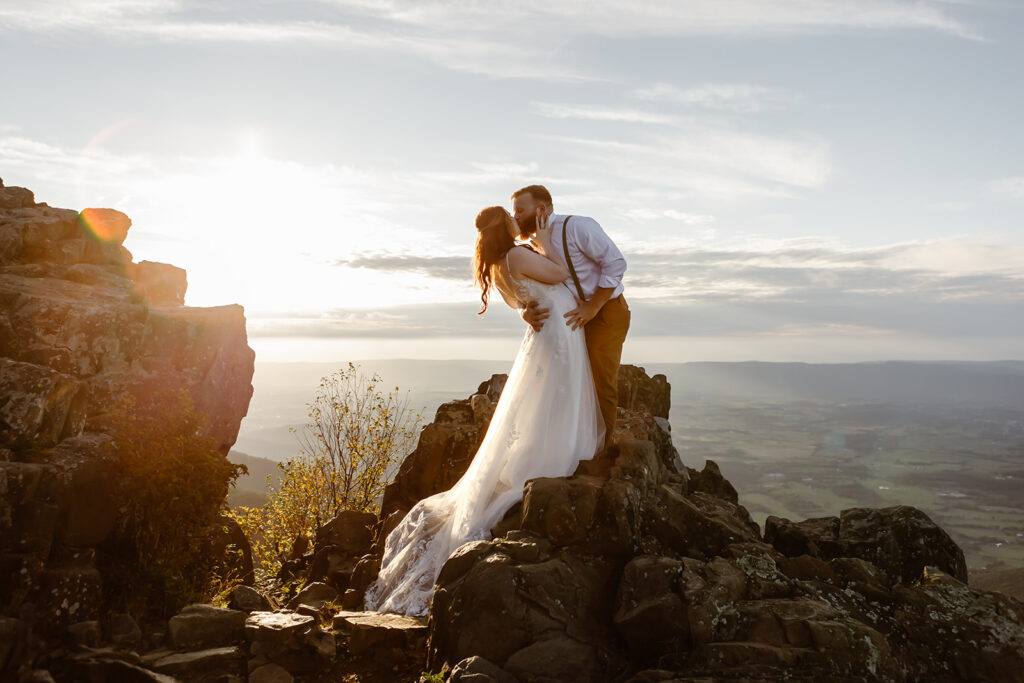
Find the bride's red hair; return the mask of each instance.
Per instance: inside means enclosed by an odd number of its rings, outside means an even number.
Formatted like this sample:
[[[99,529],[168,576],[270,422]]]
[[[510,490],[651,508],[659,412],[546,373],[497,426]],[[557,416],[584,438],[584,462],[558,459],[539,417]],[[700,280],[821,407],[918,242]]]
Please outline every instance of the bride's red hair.
[[[489,294],[493,282],[491,267],[500,262],[515,244],[514,239],[508,229],[509,222],[514,220],[504,207],[492,206],[484,209],[476,216],[475,225],[478,231],[473,264],[474,274],[474,281],[482,290],[481,298],[483,306],[477,315],[481,315],[487,310]]]

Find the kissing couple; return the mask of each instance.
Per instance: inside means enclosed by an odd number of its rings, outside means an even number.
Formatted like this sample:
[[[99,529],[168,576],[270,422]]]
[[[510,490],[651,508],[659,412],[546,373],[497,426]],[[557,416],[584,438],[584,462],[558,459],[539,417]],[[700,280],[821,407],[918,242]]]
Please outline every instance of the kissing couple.
[[[418,501],[386,538],[380,573],[364,594],[364,609],[418,616],[428,614],[435,582],[447,558],[460,546],[470,541],[491,539],[490,529],[522,498],[524,485],[529,478],[570,476],[580,460],[590,459],[612,442],[617,410],[617,377],[622,347],[630,322],[630,311],[622,295],[626,263],[623,255],[594,218],[554,213],[551,194],[543,185],[530,185],[511,194],[513,213],[498,205],[483,209],[475,219],[477,235],[473,268],[475,281],[481,289],[484,314],[492,288],[529,324],[486,432],[466,472],[451,488]]]

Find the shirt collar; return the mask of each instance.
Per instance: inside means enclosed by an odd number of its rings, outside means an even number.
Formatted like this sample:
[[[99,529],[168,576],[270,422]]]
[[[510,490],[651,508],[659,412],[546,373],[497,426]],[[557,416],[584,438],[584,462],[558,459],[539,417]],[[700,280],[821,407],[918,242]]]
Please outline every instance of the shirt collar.
[[[552,212],[547,218],[547,222],[545,227],[549,229],[553,227],[554,225],[559,223],[562,218],[566,215]]]

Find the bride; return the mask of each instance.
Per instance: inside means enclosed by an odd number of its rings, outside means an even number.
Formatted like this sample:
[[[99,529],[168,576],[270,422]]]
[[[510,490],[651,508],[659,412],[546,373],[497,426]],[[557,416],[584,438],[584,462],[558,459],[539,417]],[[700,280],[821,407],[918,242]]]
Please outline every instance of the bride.
[[[568,476],[580,460],[592,458],[603,444],[605,429],[598,405],[582,327],[575,329],[563,324],[546,324],[538,331],[528,327],[486,433],[468,469],[451,488],[420,500],[387,536],[378,578],[365,590],[365,609],[423,617],[428,613],[435,581],[445,561],[458,547],[470,541],[491,538],[490,530],[522,496],[525,482],[530,478]],[[561,258],[551,248],[551,229],[540,228],[532,242],[539,252],[514,242],[520,227],[505,208],[493,205],[476,216],[477,237],[474,262],[475,280],[482,290],[483,314],[494,286],[508,305],[521,308],[534,300],[557,320],[577,306],[574,295],[563,283],[570,273]]]

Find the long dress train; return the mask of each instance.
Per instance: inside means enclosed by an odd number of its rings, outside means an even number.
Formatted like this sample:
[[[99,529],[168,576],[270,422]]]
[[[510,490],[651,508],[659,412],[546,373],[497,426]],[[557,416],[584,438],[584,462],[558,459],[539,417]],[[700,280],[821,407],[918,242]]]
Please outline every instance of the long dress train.
[[[579,461],[593,457],[603,444],[605,429],[597,402],[583,328],[573,330],[564,323],[563,315],[576,307],[575,297],[564,284],[546,284],[528,278],[512,279],[506,262],[495,269],[495,285],[507,302],[535,300],[551,313],[539,333],[528,327],[485,435],[466,473],[449,489],[418,501],[386,538],[379,577],[366,589],[364,604],[367,610],[422,616],[428,613],[435,581],[445,561],[458,547],[470,541],[491,538],[490,530],[522,496],[524,484],[529,478],[571,475]]]

